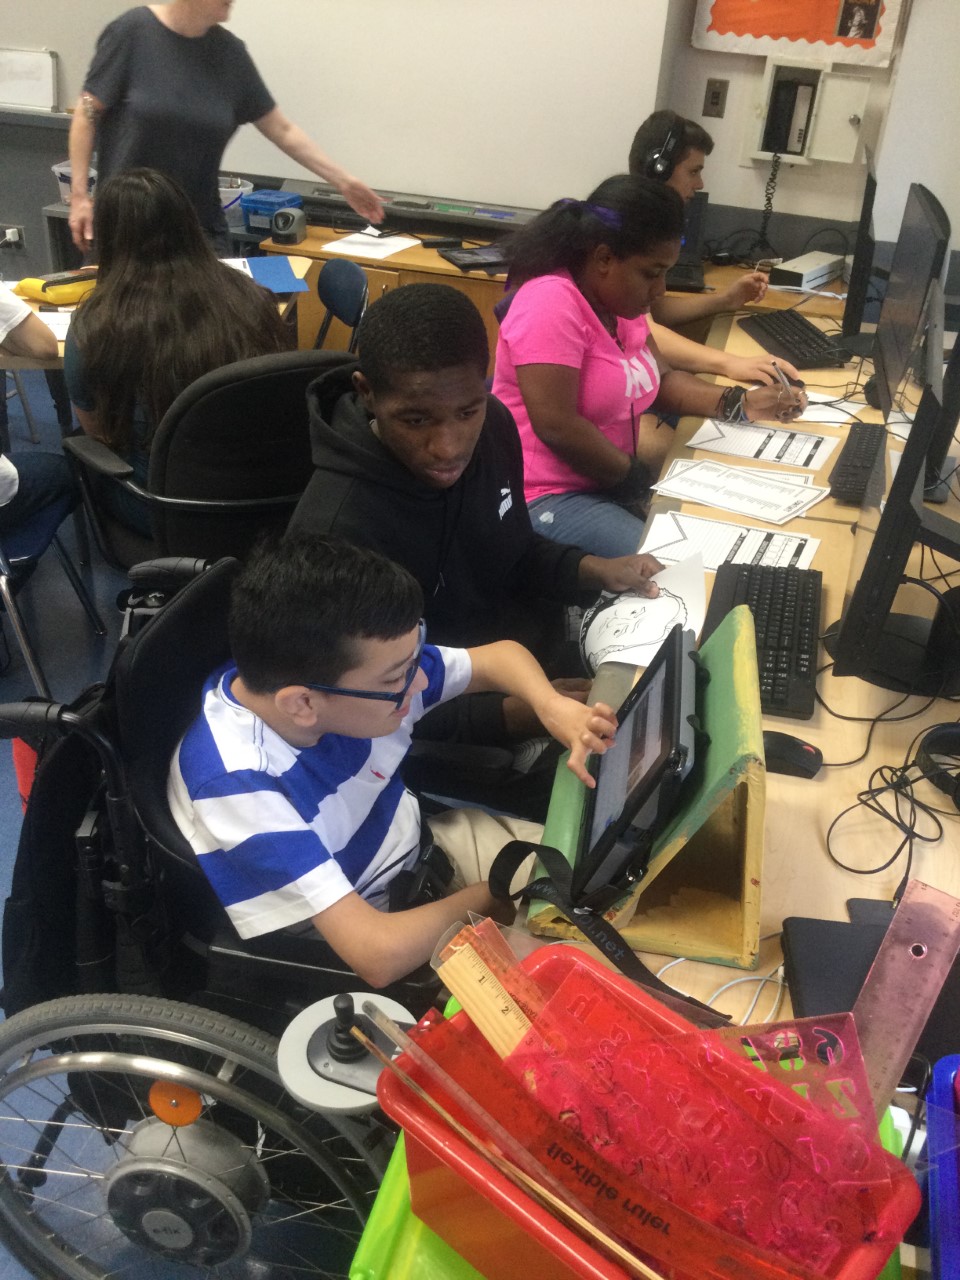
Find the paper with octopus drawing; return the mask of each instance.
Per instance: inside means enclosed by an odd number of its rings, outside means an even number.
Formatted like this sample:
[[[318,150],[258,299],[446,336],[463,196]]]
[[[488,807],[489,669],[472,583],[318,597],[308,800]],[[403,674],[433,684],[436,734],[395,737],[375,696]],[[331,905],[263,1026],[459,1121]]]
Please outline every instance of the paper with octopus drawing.
[[[585,647],[595,670],[605,661],[618,661],[646,668],[671,629],[678,622],[687,630],[700,634],[705,616],[705,582],[702,556],[698,555],[664,568],[654,579],[660,588],[659,596],[653,599],[625,593],[618,598],[617,607],[599,610],[588,628]]]

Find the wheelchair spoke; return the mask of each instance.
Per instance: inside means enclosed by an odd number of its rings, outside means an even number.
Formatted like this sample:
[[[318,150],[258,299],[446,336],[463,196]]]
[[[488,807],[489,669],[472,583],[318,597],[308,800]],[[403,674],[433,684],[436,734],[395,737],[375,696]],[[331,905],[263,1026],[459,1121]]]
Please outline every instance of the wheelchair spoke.
[[[76,997],[21,1014],[0,1026],[0,1234],[22,1261],[40,1260],[33,1272],[73,1280],[201,1280],[294,1280],[300,1276],[346,1278],[378,1182],[373,1162],[367,1162],[356,1126],[343,1132],[288,1098],[275,1074],[275,1041],[232,1020],[159,1000],[136,1000],[121,1020],[111,1013],[111,997]],[[170,1098],[201,1100],[188,1123],[163,1103]]]

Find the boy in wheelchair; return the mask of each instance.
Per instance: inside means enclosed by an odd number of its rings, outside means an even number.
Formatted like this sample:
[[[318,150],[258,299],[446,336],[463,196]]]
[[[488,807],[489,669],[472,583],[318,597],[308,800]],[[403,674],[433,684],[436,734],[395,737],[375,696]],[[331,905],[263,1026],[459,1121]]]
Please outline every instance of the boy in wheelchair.
[[[404,786],[397,772],[410,746],[414,724],[430,709],[464,692],[496,690],[523,699],[570,754],[569,768],[588,785],[593,785],[584,763],[588,752],[603,752],[616,731],[614,713],[602,703],[589,708],[554,689],[533,657],[520,644],[504,641],[470,649],[439,648],[426,643],[421,588],[406,570],[376,553],[321,537],[298,535],[257,549],[233,583],[228,626],[233,662],[211,674],[203,690],[202,709],[173,754],[168,783],[170,811],[243,939],[290,927],[315,928],[364,982],[380,988],[427,961],[443,931],[470,911],[503,919],[513,911],[492,898],[484,878],[495,855],[508,839],[539,839],[539,827],[473,810],[450,810],[423,827],[417,799]]]

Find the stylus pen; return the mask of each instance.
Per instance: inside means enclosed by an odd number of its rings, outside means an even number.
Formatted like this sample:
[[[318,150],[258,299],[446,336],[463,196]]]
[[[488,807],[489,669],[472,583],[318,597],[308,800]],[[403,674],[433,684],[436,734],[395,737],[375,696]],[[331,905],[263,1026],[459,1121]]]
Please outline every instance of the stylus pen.
[[[792,394],[793,389],[788,379],[774,359],[770,362],[782,386],[787,392]]]

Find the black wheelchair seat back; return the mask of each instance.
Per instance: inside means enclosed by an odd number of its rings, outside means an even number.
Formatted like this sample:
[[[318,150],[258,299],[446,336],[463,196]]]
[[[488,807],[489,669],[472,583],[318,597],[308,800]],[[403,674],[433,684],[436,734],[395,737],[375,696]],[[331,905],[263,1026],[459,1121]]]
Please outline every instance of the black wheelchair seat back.
[[[202,688],[209,674],[229,659],[227,616],[230,588],[240,564],[225,558],[200,571],[122,644],[105,684],[80,715],[68,710],[57,725],[61,736],[39,769],[21,837],[13,897],[5,912],[3,945],[8,1015],[39,1000],[76,992],[115,989],[182,997],[240,1017],[278,1035],[296,1012],[316,999],[358,988],[357,977],[315,932],[273,934],[241,941],[170,813],[166,798],[169,763],[179,740],[200,710]],[[60,954],[32,969],[15,956],[43,950],[44,897],[56,873]],[[439,985],[427,966],[391,989],[393,997],[418,1014],[434,1002]],[[80,904],[93,921],[81,935],[91,937],[81,956],[72,941]],[[120,946],[111,945],[111,934],[120,931]],[[47,865],[48,874],[37,877],[39,865]]]

